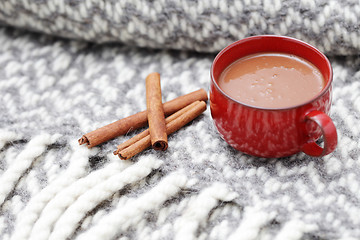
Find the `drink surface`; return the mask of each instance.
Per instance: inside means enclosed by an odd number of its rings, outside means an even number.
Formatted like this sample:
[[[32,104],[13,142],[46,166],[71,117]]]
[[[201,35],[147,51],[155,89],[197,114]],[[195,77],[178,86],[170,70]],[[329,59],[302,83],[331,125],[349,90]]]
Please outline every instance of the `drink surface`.
[[[256,107],[276,109],[277,108],[285,108],[295,106],[307,102],[316,96],[324,88],[324,79],[318,68],[308,61],[304,59],[294,55],[283,53],[258,53],[241,58],[229,65],[221,74],[218,83],[219,87],[228,95],[239,102]]]

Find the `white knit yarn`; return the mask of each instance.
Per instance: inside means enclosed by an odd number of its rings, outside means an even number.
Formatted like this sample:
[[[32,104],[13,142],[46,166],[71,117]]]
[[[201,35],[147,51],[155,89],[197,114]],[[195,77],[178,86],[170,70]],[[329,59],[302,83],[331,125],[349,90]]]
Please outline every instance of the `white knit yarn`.
[[[259,234],[261,229],[264,225],[269,224],[270,221],[274,219],[275,215],[272,213],[267,213],[262,210],[264,209],[259,209],[255,207],[248,207],[244,209],[244,214],[243,219],[240,223],[239,227],[229,236],[228,240],[254,240],[259,238]]]
[[[186,239],[197,239],[195,234],[198,227],[208,216],[210,211],[217,205],[219,201],[231,201],[235,199],[238,195],[238,194],[229,190],[225,184],[219,183],[213,183],[210,187],[206,188],[199,193],[199,195],[190,202],[182,215],[175,223],[175,239],[179,240]]]
[[[105,181],[110,177],[121,171],[125,168],[131,164],[125,161],[120,161],[116,158],[114,162],[108,165],[104,168],[97,171],[93,172],[85,177],[78,180],[65,188],[56,195],[46,206],[43,210],[41,216],[36,222],[33,228],[32,232],[36,234],[43,231],[42,229],[51,229],[54,224],[67,208],[76,201],[78,197],[95,186]],[[113,160],[116,156],[112,156]]]
[[[14,132],[8,131],[5,129],[0,129],[0,150],[9,142],[19,139],[20,139],[20,135]]]
[[[84,147],[79,147],[77,141],[73,140],[71,145],[73,150],[73,153],[70,159],[70,164],[67,170],[63,173],[49,185],[46,187],[39,193],[32,198],[25,208],[21,213],[21,217],[17,218],[16,224],[16,228],[21,229],[21,231],[15,231],[15,232],[11,239],[14,240],[28,240],[33,227],[33,225],[37,220],[41,214],[44,208],[53,197],[59,192],[75,181],[86,173],[86,166],[88,166],[88,159],[90,154],[95,152],[94,150],[90,150]]]
[[[30,167],[34,160],[46,150],[46,146],[55,142],[55,140],[61,136],[57,135],[52,136],[47,134],[42,134],[44,135],[39,135],[35,137],[27,144],[25,148],[17,157],[12,163],[6,172],[1,176],[0,181],[1,188],[0,189],[0,205],[4,204],[4,201],[9,193],[17,183],[24,172]]]
[[[94,239],[92,240],[101,239],[112,239],[119,233],[138,223],[142,218],[145,212],[159,207],[166,201],[178,193],[181,189],[185,189],[189,186],[187,178],[182,171],[176,171],[160,181],[158,185],[157,185],[147,192],[136,198],[127,200],[126,204],[117,206],[115,210],[105,217],[93,228],[78,237],[79,240]]]
[[[302,221],[299,219],[293,219],[285,224],[282,228],[278,235],[276,236],[275,240],[297,240],[302,239],[304,233],[305,233],[316,230],[317,229],[316,225],[310,224],[306,224]]]
[[[38,229],[38,232],[32,232],[30,239],[38,240],[43,239],[64,239],[70,236],[77,227],[78,223],[84,216],[101,202],[108,198],[127,184],[135,183],[148,175],[153,169],[157,169],[163,162],[151,157],[146,158],[143,158],[138,162],[119,173],[98,184],[78,198],[63,214],[56,223],[53,229],[45,228]]]

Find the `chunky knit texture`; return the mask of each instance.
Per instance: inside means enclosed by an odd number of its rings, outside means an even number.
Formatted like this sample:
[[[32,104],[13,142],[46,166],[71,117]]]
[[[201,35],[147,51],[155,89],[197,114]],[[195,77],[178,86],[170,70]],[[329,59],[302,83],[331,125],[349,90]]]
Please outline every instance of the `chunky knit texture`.
[[[290,0],[236,1],[99,1],[57,1],[53,0],[33,1],[5,1],[0,2],[0,89],[0,239],[266,239],[360,239],[360,233],[360,32],[359,27],[360,3],[356,1],[294,1]],[[334,72],[332,118],[338,130],[339,143],[335,152],[322,158],[311,158],[302,153],[283,159],[258,159],[234,150],[221,139],[212,122],[209,109],[193,122],[169,137],[169,149],[162,153],[150,149],[127,161],[122,161],[112,154],[118,144],[137,133],[130,133],[91,149],[78,145],[77,140],[82,134],[146,108],[145,93],[145,77],[154,70],[161,74],[163,102],[201,88],[209,89],[209,70],[215,54],[230,42],[250,35],[267,33],[289,35],[314,44],[330,57]],[[110,41],[116,43],[96,44]]]
[[[347,0],[343,1],[333,0],[241,0],[183,0],[179,1],[173,0],[125,0],[117,1],[87,0],[83,1],[73,0],[28,0],[14,1],[6,0],[0,2],[0,19],[5,23],[16,26],[56,35],[99,42],[121,42],[137,46],[159,48],[170,48],[184,50],[194,50],[204,52],[215,52],[232,42],[250,35],[267,34],[275,34],[292,36],[308,42],[316,46],[321,50],[335,54],[351,54],[360,49],[359,25],[360,7],[358,0]]]

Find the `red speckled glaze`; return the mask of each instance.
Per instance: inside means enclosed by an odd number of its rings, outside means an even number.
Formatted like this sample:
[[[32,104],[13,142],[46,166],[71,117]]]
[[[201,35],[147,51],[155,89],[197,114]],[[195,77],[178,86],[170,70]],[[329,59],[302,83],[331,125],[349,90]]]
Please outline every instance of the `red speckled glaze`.
[[[215,124],[222,138],[236,149],[248,154],[261,157],[284,157],[302,151],[311,156],[323,156],[330,153],[336,148],[337,142],[336,128],[328,115],[330,110],[332,89],[332,69],[329,61],[324,54],[309,44],[296,39],[282,36],[265,35],[251,37],[240,40],[223,49],[216,57],[211,68],[210,103],[211,114]],[[217,82],[222,71],[233,62],[242,57],[259,52],[279,52],[293,54],[308,60],[320,70],[325,80],[325,87],[318,95],[311,100],[302,104],[288,108],[277,108],[273,109],[250,106],[233,99],[220,89]],[[323,134],[324,143],[322,148],[314,142]]]

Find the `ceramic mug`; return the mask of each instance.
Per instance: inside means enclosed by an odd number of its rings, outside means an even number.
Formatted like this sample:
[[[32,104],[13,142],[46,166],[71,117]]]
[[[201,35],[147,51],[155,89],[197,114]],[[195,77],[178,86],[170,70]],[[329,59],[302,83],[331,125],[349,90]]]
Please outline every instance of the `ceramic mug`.
[[[332,83],[333,76],[331,64],[325,55],[314,47],[302,41],[290,37],[269,35],[249,37],[235,42],[220,51],[215,58],[211,67],[210,102],[211,114],[216,127],[222,138],[234,148],[244,153],[260,157],[285,157],[302,151],[308,155],[320,157],[333,152],[337,144],[337,133],[334,123],[328,115],[331,107]],[[265,108],[248,105],[234,99],[223,91],[218,84],[219,77],[226,67],[238,59],[248,55],[263,52],[277,52],[291,54],[304,58],[316,66],[324,77],[325,85],[321,92],[310,100],[299,105],[283,108]],[[323,135],[323,146],[319,146],[316,141]]]

